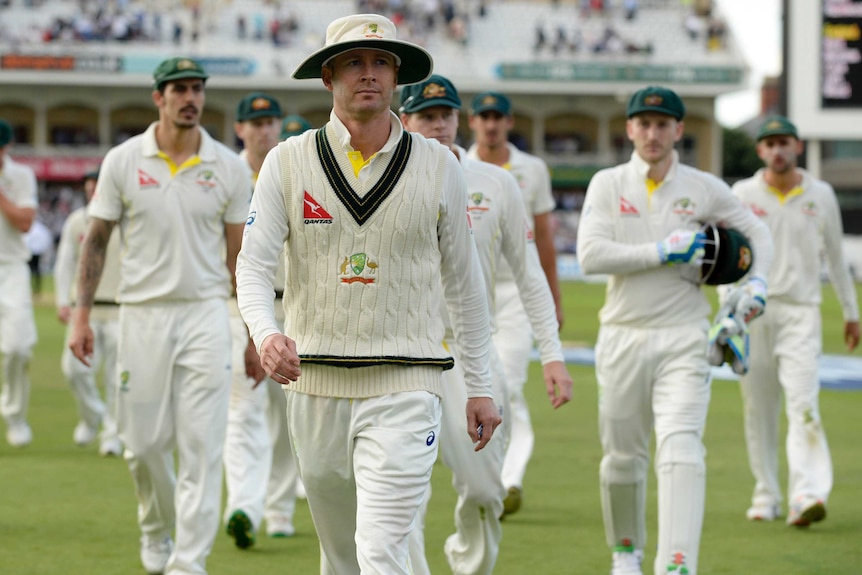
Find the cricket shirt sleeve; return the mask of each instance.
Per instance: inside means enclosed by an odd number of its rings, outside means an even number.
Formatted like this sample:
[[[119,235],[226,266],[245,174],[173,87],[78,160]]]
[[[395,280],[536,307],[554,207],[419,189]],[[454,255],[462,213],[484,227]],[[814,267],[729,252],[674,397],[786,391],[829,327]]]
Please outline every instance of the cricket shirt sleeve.
[[[460,359],[463,366],[468,398],[483,397],[493,397],[489,365],[490,337],[490,318],[484,282],[479,259],[468,218],[466,182],[461,168],[454,154],[446,151],[444,172],[442,176],[442,191],[438,221],[438,239],[441,256],[441,273],[444,294]]]
[[[259,352],[264,339],[270,335],[283,332],[275,317],[273,282],[283,244],[289,232],[282,191],[282,170],[278,145],[270,151],[263,163],[247,215],[241,250],[238,255],[236,272],[238,305],[243,319],[248,326],[250,334]]]

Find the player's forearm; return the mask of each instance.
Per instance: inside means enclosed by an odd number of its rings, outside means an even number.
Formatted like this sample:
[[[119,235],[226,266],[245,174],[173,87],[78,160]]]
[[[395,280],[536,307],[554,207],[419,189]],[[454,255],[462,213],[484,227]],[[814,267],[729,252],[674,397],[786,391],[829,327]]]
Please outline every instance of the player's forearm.
[[[549,286],[555,305],[559,305],[561,296],[557,271],[556,252],[553,240],[553,234],[548,230],[543,233],[536,235],[536,245],[539,255],[540,262]]]
[[[77,291],[77,308],[82,309],[92,307],[97,289],[104,267],[108,243],[114,223],[96,218],[91,218],[89,228],[81,249],[81,258],[79,264]]]
[[[559,324],[557,319],[554,301],[535,250],[531,249],[526,249],[523,256],[523,264],[519,266],[512,266],[522,303],[529,319],[541,358],[543,364],[553,361],[562,361],[563,357],[561,344],[559,336]]]
[[[625,244],[614,241],[609,237],[602,240],[597,237],[588,237],[587,234],[581,234],[578,241],[577,253],[582,271],[586,274],[623,274],[636,272],[659,267],[662,263],[654,241],[640,244]]]
[[[2,193],[0,193],[0,211],[10,224],[21,233],[26,233],[30,228],[35,218],[36,211],[32,208],[18,206],[11,201]]]

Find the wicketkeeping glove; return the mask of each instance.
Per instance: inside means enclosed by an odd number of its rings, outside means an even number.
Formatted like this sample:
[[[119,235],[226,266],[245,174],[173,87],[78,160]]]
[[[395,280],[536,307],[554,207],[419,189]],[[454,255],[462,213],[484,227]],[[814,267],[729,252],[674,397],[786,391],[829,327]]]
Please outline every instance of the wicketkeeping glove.
[[[673,232],[663,240],[656,244],[661,263],[670,265],[679,264],[701,265],[705,252],[705,246],[706,237],[703,232],[680,229]]]
[[[749,336],[747,326],[731,314],[720,318],[723,312],[720,310],[715,322],[711,327],[709,333],[708,358],[710,365],[719,366],[726,362],[734,372],[740,375],[747,373],[749,364]]]

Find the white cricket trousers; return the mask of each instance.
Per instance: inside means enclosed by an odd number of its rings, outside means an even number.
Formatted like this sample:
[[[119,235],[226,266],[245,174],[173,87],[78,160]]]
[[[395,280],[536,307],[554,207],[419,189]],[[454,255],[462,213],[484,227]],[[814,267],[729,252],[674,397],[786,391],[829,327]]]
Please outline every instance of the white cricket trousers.
[[[206,574],[205,561],[211,550],[219,524],[222,477],[222,459],[231,376],[231,344],[226,302],[221,299],[122,306],[120,310],[118,419],[119,435],[126,447],[125,456],[136,487],[138,499],[138,521],[142,533],[153,538],[163,538],[175,530],[175,548],[165,568],[165,575]],[[174,449],[178,455],[178,474],[174,468]]]
[[[503,511],[503,500],[506,494],[501,475],[509,429],[503,403],[506,397],[506,382],[500,361],[492,345],[491,362],[495,399],[504,421],[495,431],[493,439],[478,453],[467,432],[466,407],[467,397],[463,368],[457,357],[457,350],[453,350],[456,361],[454,369],[443,372],[442,423],[440,437],[440,456],[443,462],[453,473],[452,484],[458,494],[454,515],[456,532],[447,538],[443,549],[453,575],[492,575],[497,559],[502,535],[500,517]],[[421,507],[416,527],[410,536],[410,554],[414,575],[431,575],[425,554],[424,537],[424,522],[431,493],[431,484]]]
[[[2,374],[0,374],[0,413],[9,425],[18,425],[26,423],[30,391],[30,384],[27,371],[33,348],[37,340],[37,333],[34,319],[29,267],[26,262],[16,263],[0,263],[0,354],[2,354]]]
[[[529,407],[524,395],[524,387],[528,378],[528,370],[533,343],[533,335],[528,317],[521,301],[517,285],[513,280],[496,283],[495,293],[496,311],[495,317],[496,331],[492,336],[494,346],[498,353],[505,373],[508,400],[504,406],[510,426],[510,438],[503,465],[502,480],[506,488],[515,487],[522,488],[525,472],[533,451],[535,439],[530,417]]]
[[[284,516],[292,520],[295,509],[295,495],[298,476],[287,429],[286,414],[286,400],[281,385],[266,377],[255,389],[253,380],[247,377],[245,372],[244,353],[248,343],[248,337],[245,325],[238,313],[230,316],[232,339],[233,369],[224,457],[227,500],[223,521],[227,522],[234,511],[241,510],[248,516],[257,532],[264,517]]]
[[[408,537],[413,529],[419,507],[426,492],[438,451],[441,413],[440,398],[426,391],[403,392],[368,398],[338,398],[315,396],[292,391],[286,386],[287,418],[299,471],[307,492],[307,500],[321,546],[321,575],[408,575],[412,573],[408,548]],[[367,373],[413,370],[434,370],[439,378],[439,368],[383,366],[351,369],[305,364],[302,377],[308,377],[311,371],[322,371],[333,377],[358,377],[350,373],[359,369]]]
[[[756,481],[751,504],[764,506],[781,505],[782,497],[778,477],[778,432],[781,397],[784,393],[787,422],[786,452],[789,472],[788,495],[791,502],[799,497],[808,496],[827,501],[833,485],[833,467],[819,409],[819,395],[820,385],[817,372],[822,343],[821,314],[818,306],[790,304],[771,298],[763,315],[750,324],[750,365],[748,374],[741,379],[746,440],[750,467]]]
[[[68,344],[71,333],[71,324],[67,325],[65,343],[61,358],[61,369],[68,382],[77,405],[80,419],[93,428],[102,427],[101,442],[117,437],[116,412],[117,365],[117,344],[119,325],[119,306],[95,305],[91,311],[90,325],[94,335],[94,349],[90,367],[86,365],[73,356]],[[96,384],[96,373],[101,366],[103,370],[104,402]]]
[[[608,546],[629,545],[642,550],[646,543],[646,491],[650,439],[654,428],[656,437],[655,469],[658,486],[658,545],[654,573],[664,575],[669,567],[681,559],[691,575],[696,574],[705,499],[705,451],[702,440],[710,396],[710,371],[706,356],[708,321],[658,328],[641,328],[607,325],[600,327],[596,349],[596,372],[599,389],[599,431],[604,455],[600,467],[600,486],[606,537]]]

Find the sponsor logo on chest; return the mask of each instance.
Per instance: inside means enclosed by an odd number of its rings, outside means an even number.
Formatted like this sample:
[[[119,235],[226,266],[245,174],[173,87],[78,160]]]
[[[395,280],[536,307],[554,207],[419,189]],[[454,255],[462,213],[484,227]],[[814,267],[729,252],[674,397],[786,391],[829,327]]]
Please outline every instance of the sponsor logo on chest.
[[[305,224],[333,224],[333,217],[323,208],[319,202],[315,199],[306,191],[304,191],[303,208],[303,216]]]
[[[624,217],[640,217],[640,214],[636,207],[628,200],[624,197],[620,197],[620,215]]]

